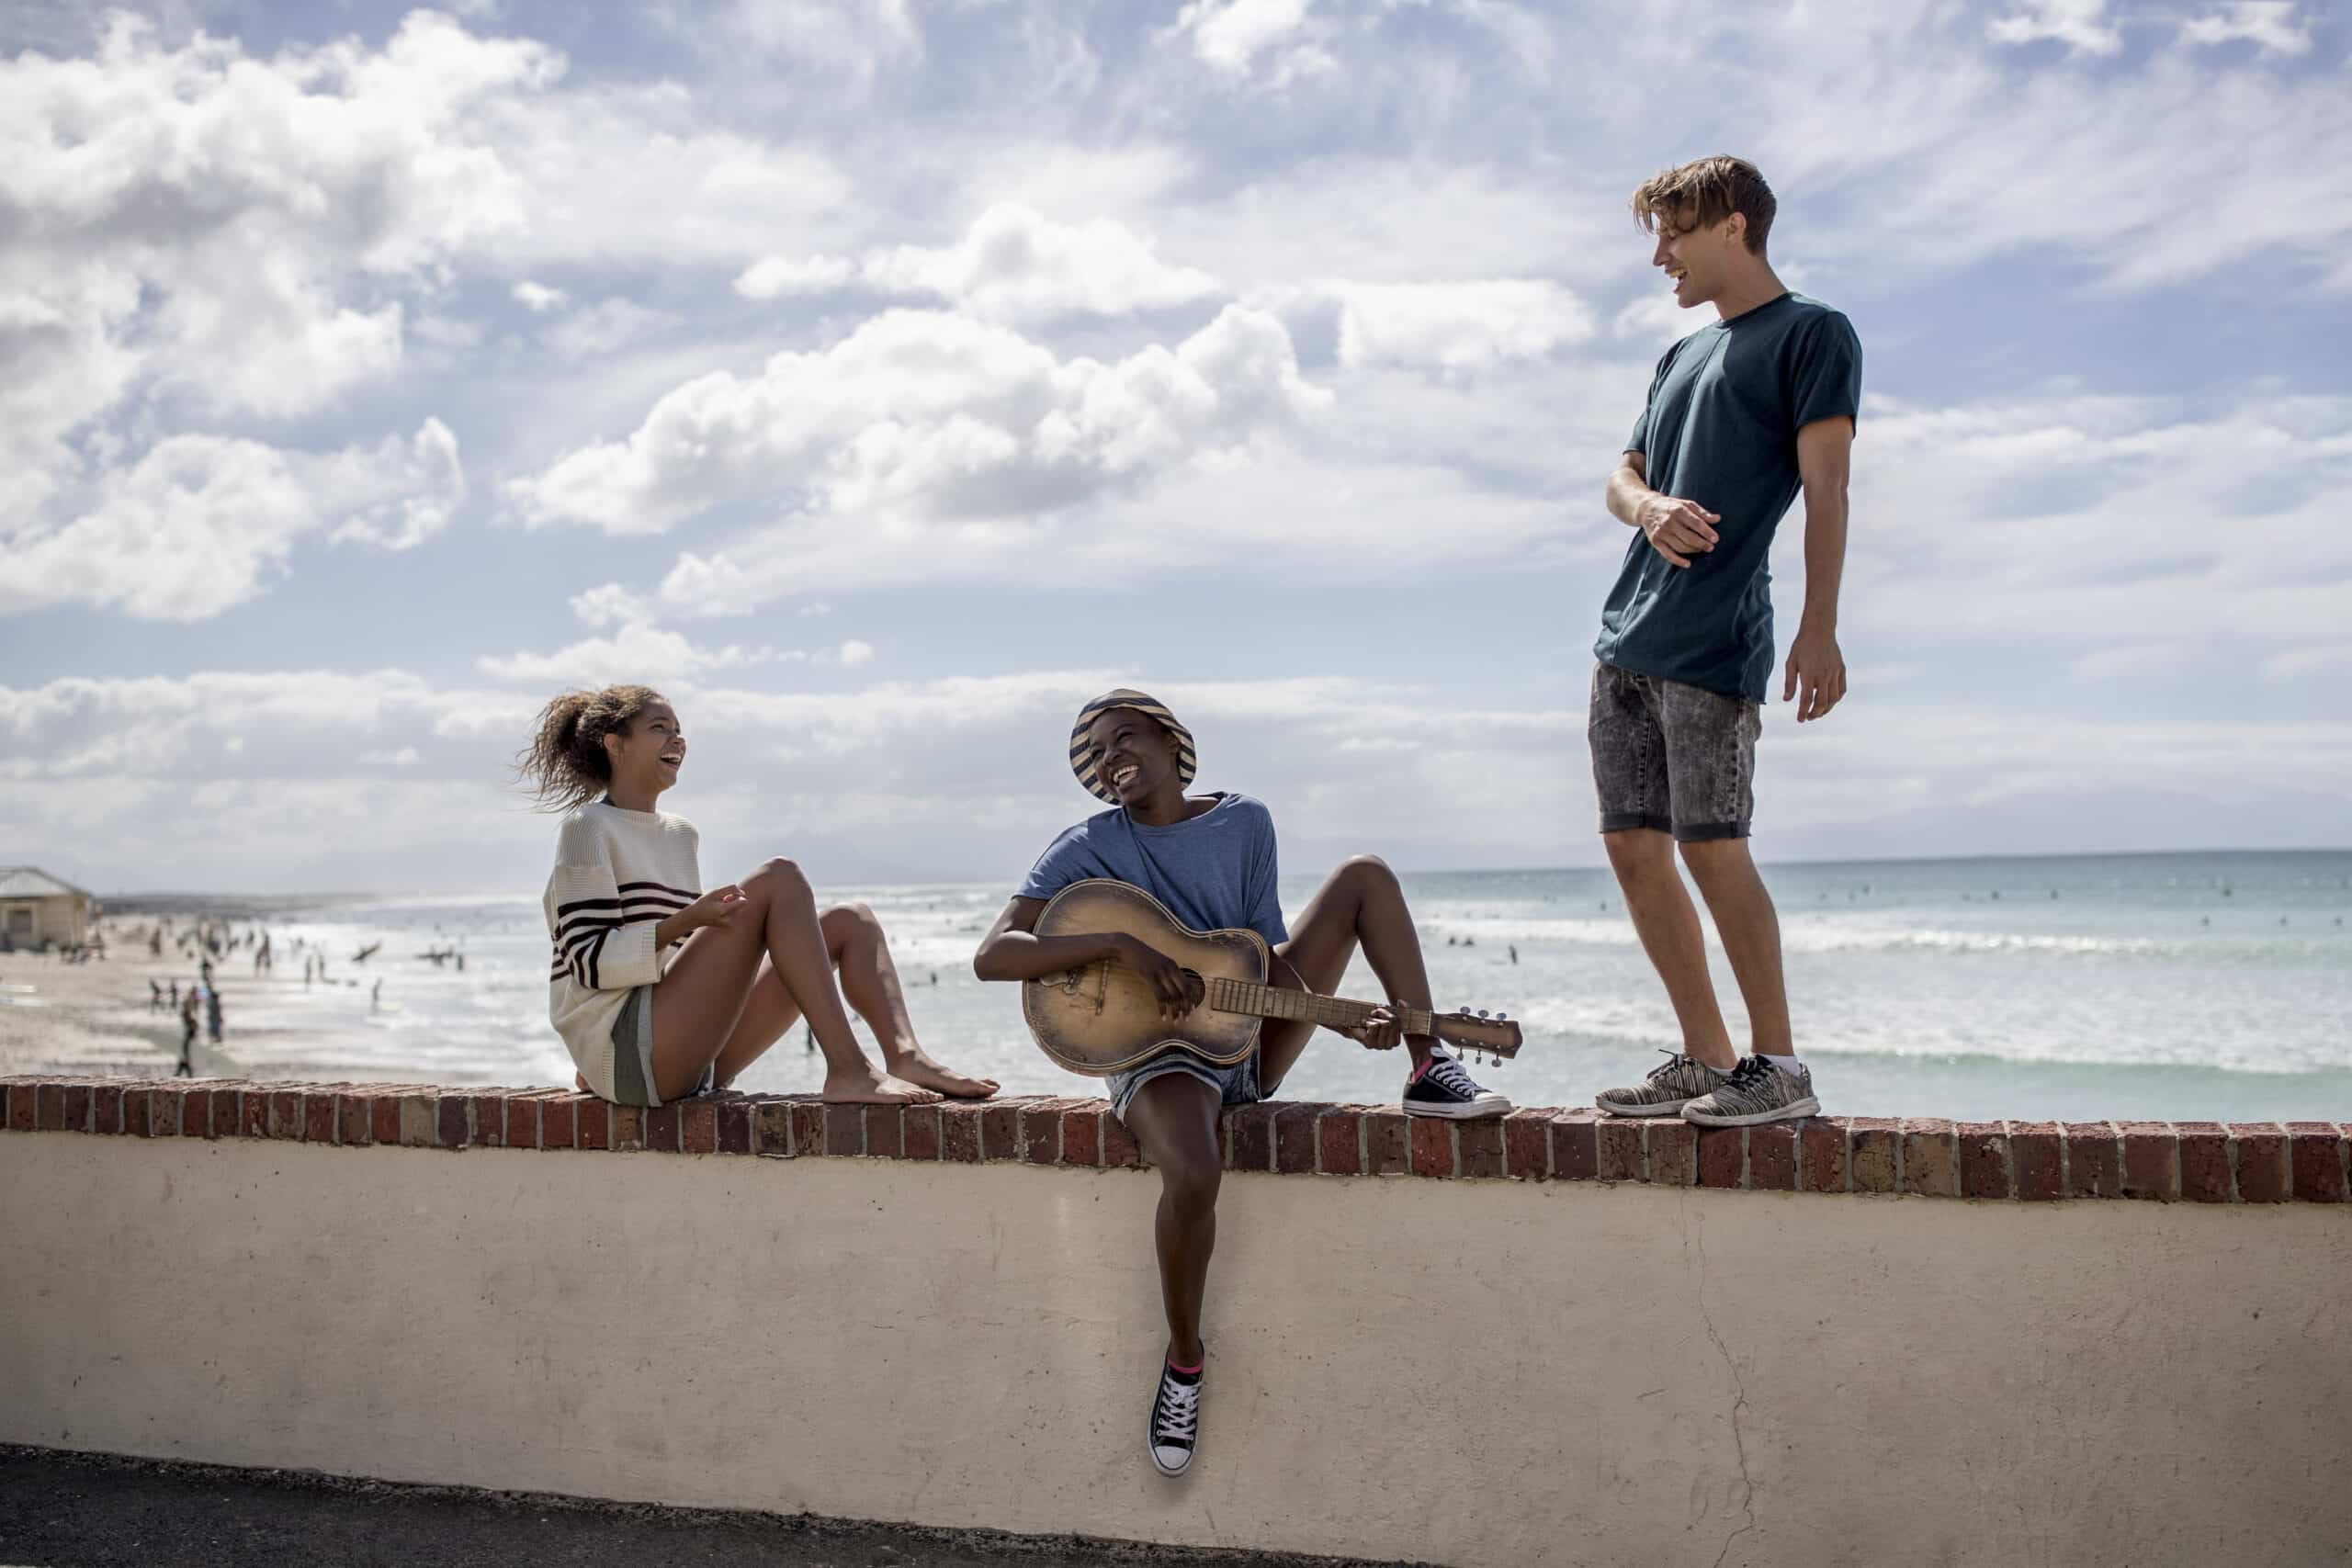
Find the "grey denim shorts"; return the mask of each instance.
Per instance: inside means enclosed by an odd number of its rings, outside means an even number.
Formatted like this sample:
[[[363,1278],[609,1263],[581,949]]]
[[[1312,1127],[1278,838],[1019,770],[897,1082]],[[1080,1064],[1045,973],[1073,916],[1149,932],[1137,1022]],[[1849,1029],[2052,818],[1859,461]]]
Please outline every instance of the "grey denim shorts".
[[[1257,1070],[1257,1054],[1253,1048],[1250,1055],[1230,1068],[1217,1068],[1182,1051],[1170,1051],[1132,1070],[1111,1075],[1106,1082],[1114,1113],[1124,1122],[1125,1111],[1138,1089],[1151,1079],[1177,1072],[1199,1079],[1218,1090],[1222,1105],[1250,1104],[1262,1100]]]
[[[1690,842],[1748,837],[1753,816],[1754,750],[1762,727],[1759,703],[1596,662],[1587,729],[1603,834],[1640,828],[1669,832],[1677,841]]]

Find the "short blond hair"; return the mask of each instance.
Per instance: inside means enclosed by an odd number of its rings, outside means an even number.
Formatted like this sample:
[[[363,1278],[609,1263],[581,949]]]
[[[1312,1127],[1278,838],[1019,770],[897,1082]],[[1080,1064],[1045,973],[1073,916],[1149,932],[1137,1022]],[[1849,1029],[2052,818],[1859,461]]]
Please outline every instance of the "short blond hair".
[[[1747,161],[1726,155],[1702,158],[1656,175],[1637,187],[1631,199],[1634,215],[1645,232],[1657,233],[1661,227],[1678,232],[1715,225],[1736,213],[1745,219],[1746,247],[1751,254],[1763,254],[1776,210],[1776,199],[1758,168]]]

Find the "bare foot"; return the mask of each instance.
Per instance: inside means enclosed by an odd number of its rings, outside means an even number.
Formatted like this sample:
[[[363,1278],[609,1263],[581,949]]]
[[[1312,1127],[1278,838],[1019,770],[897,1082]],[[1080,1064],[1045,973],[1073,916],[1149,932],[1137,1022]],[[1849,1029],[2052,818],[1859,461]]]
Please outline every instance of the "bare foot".
[[[592,1093],[593,1091],[582,1075],[575,1074],[575,1085],[578,1091],[583,1093]]]
[[[931,1089],[951,1098],[978,1100],[991,1097],[1001,1087],[996,1080],[962,1076],[941,1066],[918,1048],[885,1055],[889,1073],[908,1082]]]
[[[828,1072],[820,1096],[825,1103],[905,1104],[933,1103],[943,1098],[936,1092],[868,1067],[849,1072]]]

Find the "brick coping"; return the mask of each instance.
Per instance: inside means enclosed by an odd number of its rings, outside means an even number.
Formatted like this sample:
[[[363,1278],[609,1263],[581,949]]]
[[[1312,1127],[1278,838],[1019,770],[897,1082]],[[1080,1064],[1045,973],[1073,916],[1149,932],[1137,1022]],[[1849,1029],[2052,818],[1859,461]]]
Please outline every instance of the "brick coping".
[[[2352,1124],[2324,1122],[1962,1122],[1929,1118],[1818,1117],[1751,1128],[1702,1129],[1675,1119],[1623,1120],[1585,1108],[1518,1110],[1501,1120],[1458,1122],[1408,1117],[1394,1106],[1277,1101],[1227,1109],[1220,1128],[1227,1169],[1291,1175],[1620,1182],[1735,1190],[2030,1201],[2127,1199],[2220,1203],[2347,1202]],[[266,1139],[350,1146],[492,1147],[801,1157],[837,1156],[1136,1168],[1147,1162],[1102,1100],[1032,1096],[914,1107],[824,1106],[816,1096],[727,1093],[650,1110],[615,1105],[573,1090],[240,1080],[38,1077],[0,1077],[0,1132]]]

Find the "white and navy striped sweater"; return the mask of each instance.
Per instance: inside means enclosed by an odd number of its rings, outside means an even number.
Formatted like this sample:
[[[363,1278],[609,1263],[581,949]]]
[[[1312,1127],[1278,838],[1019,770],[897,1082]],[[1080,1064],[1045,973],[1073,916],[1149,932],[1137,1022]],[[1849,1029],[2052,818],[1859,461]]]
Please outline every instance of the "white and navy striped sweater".
[[[631,988],[660,981],[664,954],[656,951],[657,923],[699,897],[698,833],[688,821],[672,814],[627,810],[600,801],[573,809],[561,821],[557,859],[543,901],[552,943],[550,1019],[593,1091],[609,1100],[615,1092],[612,1027]]]

